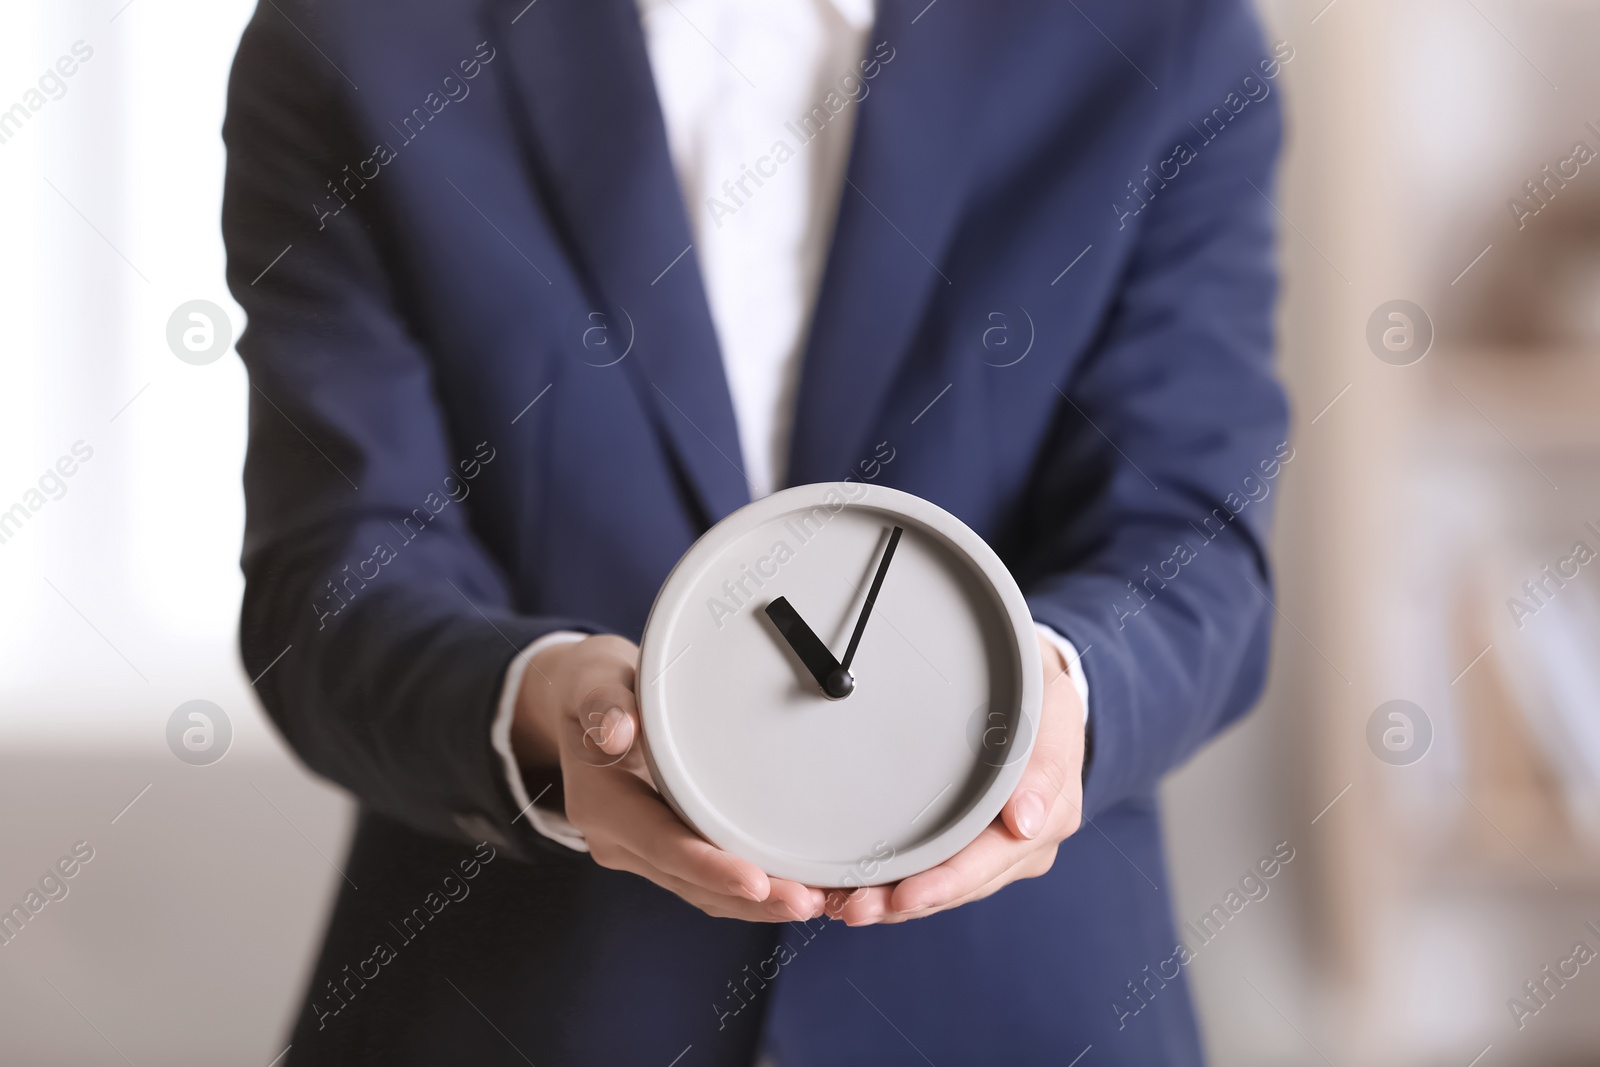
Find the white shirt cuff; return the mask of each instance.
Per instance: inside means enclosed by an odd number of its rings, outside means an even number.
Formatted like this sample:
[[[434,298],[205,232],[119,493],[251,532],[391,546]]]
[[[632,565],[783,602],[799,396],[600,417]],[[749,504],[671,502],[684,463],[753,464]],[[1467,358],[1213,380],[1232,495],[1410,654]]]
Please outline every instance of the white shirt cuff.
[[[1087,679],[1081,664],[1081,658],[1076,648],[1072,643],[1049,626],[1035,622],[1037,630],[1060,651],[1067,666],[1068,676],[1080,699],[1083,708],[1084,720],[1088,722],[1089,708],[1089,689]]]
[[[497,714],[491,728],[491,743],[502,758],[509,787],[521,813],[516,818],[526,817],[533,828],[542,835],[575,850],[585,852],[589,850],[584,836],[562,815],[535,806],[536,797],[530,799],[512,748],[511,733],[517,698],[525,674],[533,658],[547,649],[558,645],[582,640],[591,635],[569,631],[554,631],[532,642],[519,653],[508,667]]]

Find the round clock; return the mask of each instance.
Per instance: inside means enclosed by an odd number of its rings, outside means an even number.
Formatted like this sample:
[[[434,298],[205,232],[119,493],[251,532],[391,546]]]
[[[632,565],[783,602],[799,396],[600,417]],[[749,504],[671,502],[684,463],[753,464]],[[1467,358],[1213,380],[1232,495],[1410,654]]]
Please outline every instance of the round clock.
[[[893,882],[943,862],[973,840],[997,815],[1019,782],[1036,733],[1043,687],[1035,628],[1021,592],[994,550],[957,518],[922,498],[882,486],[844,482],[798,486],[766,497],[731,514],[701,537],[676,565],[656,598],[642,638],[638,682],[645,757],[660,791],[682,818],[709,841],[779,876],[822,888]]]

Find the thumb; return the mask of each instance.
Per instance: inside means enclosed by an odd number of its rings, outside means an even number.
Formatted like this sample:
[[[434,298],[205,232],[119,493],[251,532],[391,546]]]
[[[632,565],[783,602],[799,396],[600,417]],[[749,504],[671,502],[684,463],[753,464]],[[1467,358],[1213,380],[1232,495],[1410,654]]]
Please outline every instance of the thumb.
[[[1002,817],[1008,829],[1019,838],[1030,840],[1037,837],[1049,823],[1057,805],[1066,806],[1071,812],[1069,833],[1075,831],[1081,816],[1081,767],[1083,751],[1082,705],[1069,687],[1059,686],[1047,693],[1042,707],[1040,731],[1019,785],[1002,810]]]
[[[1017,837],[1030,840],[1037,837],[1046,823],[1057,796],[1057,792],[1042,781],[1030,781],[1030,777],[1026,776],[1002,810],[1003,819],[1008,829]]]
[[[607,685],[592,691],[579,705],[574,716],[570,719],[563,739],[568,752],[585,764],[596,767],[609,767],[619,762],[629,754],[639,733],[635,698],[632,692],[621,686]]]

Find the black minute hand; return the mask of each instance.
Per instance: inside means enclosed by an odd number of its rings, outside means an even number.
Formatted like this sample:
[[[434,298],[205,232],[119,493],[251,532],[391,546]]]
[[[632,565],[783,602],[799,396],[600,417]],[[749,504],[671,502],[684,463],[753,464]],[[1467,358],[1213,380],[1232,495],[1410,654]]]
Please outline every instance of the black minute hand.
[[[847,672],[852,662],[865,627],[873,608],[899,540],[903,532],[903,528],[894,526],[864,603],[840,667]]]
[[[766,606],[765,611],[778,630],[826,695],[837,699],[848,695],[853,688],[853,681],[827,648],[784,597],[778,597]]]

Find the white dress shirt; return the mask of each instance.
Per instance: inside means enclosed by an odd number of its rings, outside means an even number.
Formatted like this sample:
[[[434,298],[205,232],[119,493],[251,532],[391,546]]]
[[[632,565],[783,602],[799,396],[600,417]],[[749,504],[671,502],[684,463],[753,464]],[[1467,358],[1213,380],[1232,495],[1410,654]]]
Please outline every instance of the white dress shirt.
[[[654,82],[731,395],[751,499],[767,495],[779,487],[786,464],[799,368],[840,199],[857,106],[872,90],[862,68],[875,0],[638,0]],[[522,678],[532,657],[559,642],[580,640],[587,635],[559,631],[533,642],[509,667],[491,739],[504,760],[513,794],[536,830],[575,849],[587,850],[583,836],[564,817],[531,804],[510,746],[511,723]],[[1088,691],[1075,648],[1043,625],[1039,630],[1061,649],[1087,715]],[[801,121],[820,107],[829,119],[816,130]],[[892,76],[892,67],[871,66],[872,75]]]

